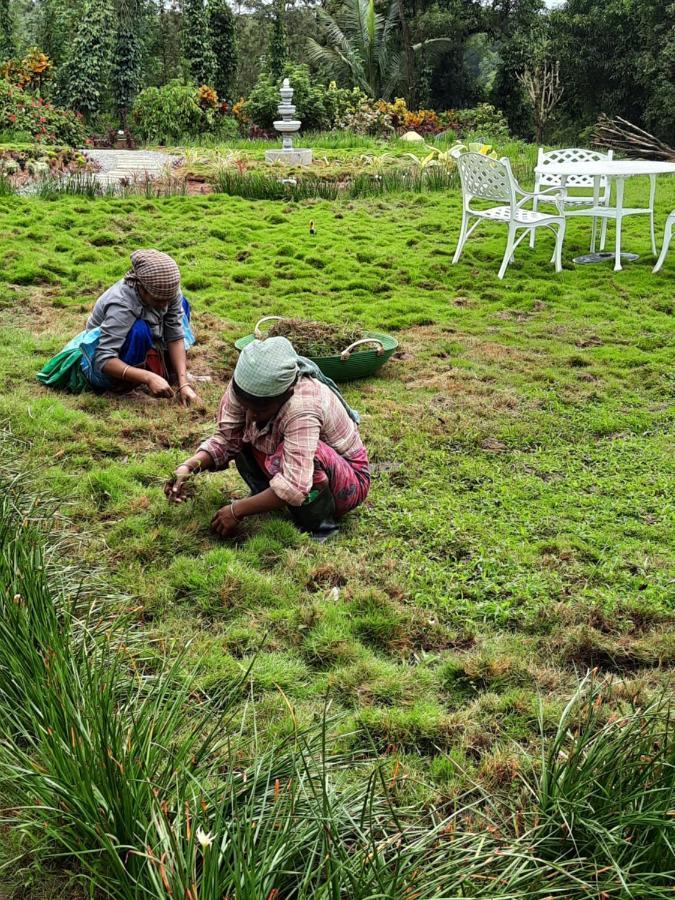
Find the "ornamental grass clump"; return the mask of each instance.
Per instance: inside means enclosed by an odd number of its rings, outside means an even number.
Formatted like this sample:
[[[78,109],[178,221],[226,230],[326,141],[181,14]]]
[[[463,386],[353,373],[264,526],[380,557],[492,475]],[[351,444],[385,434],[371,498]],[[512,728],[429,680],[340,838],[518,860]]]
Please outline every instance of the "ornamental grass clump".
[[[194,773],[215,744],[206,721],[199,711],[189,720],[184,717],[190,701],[190,687],[180,678],[177,664],[154,674],[146,672],[141,658],[123,642],[122,634],[128,630],[121,621],[111,629],[92,628],[80,615],[77,588],[70,597],[47,566],[41,537],[24,512],[23,521],[6,493],[0,501],[0,582],[3,588],[0,611],[0,790],[4,805],[12,809],[9,819],[32,840],[37,852],[45,857],[73,856],[80,864],[84,877],[111,891],[111,896],[133,897],[132,884],[143,881],[145,865],[142,839],[162,804],[174,805],[187,791]]]
[[[668,696],[656,698],[644,708],[629,704],[623,712],[606,715],[605,704],[611,700],[613,685],[589,682],[579,690],[562,714],[554,738],[542,747],[542,761],[534,789],[534,826],[531,834],[537,855],[549,861],[575,865],[587,880],[593,872],[597,880],[597,895],[660,898],[672,893],[672,878],[675,873],[675,748],[672,713]]]

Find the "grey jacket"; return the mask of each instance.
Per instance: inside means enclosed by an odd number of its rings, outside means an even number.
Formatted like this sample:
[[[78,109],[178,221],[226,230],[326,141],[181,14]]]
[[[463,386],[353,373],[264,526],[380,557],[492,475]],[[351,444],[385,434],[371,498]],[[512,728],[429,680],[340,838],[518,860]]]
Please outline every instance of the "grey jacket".
[[[86,324],[87,331],[100,326],[101,333],[94,359],[94,367],[100,374],[104,364],[111,359],[118,357],[129,331],[137,319],[143,319],[150,328],[154,343],[165,348],[167,344],[184,338],[182,319],[183,313],[180,294],[164,309],[151,309],[143,305],[134,287],[125,283],[122,278],[99,297]]]

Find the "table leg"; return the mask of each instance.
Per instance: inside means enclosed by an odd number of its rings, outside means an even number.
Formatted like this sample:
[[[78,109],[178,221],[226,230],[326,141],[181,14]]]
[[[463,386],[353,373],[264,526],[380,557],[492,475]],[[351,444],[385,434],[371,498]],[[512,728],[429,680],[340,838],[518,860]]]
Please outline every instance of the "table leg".
[[[621,243],[622,221],[624,186],[624,177],[617,174],[616,181],[616,225],[615,248],[615,260],[614,271],[621,271],[622,267],[621,262]]]
[[[600,184],[601,176],[595,176],[594,179],[593,204],[594,208],[597,208],[599,204]],[[596,250],[597,222],[597,217],[593,216],[592,221],[591,252],[595,254]]]
[[[652,174],[650,176],[650,199],[649,203],[650,225],[651,234],[652,252],[655,257],[657,253],[655,237],[654,210],[656,183],[656,176]]]

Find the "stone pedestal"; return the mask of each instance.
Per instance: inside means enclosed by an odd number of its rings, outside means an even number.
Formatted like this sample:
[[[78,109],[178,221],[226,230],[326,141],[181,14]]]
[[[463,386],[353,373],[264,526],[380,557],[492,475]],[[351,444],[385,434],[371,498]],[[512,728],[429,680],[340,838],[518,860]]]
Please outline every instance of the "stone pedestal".
[[[311,165],[313,160],[313,154],[311,149],[305,149],[295,148],[290,150],[270,150],[265,152],[265,161],[269,164],[282,164],[288,166],[304,166]]]

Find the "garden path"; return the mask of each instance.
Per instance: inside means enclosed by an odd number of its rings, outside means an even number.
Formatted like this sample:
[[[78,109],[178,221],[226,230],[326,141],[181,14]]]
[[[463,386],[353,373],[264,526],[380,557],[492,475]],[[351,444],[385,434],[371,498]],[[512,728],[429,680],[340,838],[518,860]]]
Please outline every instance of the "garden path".
[[[135,179],[143,179],[147,176],[153,178],[161,177],[179,157],[161,151],[98,149],[89,149],[85,151],[87,157],[100,165],[100,170],[96,173],[96,177],[105,184],[118,184],[124,179],[131,181]]]

